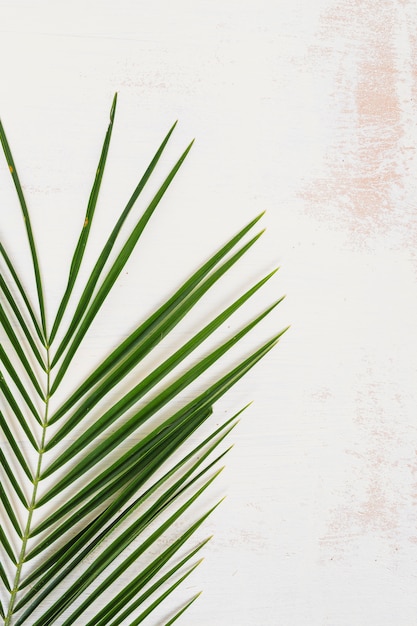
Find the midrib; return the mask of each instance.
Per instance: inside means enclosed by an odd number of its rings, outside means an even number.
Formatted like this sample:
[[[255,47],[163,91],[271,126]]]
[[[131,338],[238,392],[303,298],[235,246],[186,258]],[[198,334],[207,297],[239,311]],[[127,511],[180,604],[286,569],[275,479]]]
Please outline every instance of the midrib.
[[[16,566],[16,571],[10,597],[7,613],[5,619],[4,626],[9,626],[12,624],[13,612],[19,590],[20,581],[21,579],[23,566],[26,558],[27,546],[30,537],[33,514],[36,504],[37,493],[41,475],[42,462],[46,440],[46,436],[48,417],[50,395],[50,351],[49,346],[46,349],[46,388],[45,407],[39,451],[36,470],[33,480],[33,487],[32,494],[28,509],[28,514],[26,523],[22,538],[22,543],[21,548]]]

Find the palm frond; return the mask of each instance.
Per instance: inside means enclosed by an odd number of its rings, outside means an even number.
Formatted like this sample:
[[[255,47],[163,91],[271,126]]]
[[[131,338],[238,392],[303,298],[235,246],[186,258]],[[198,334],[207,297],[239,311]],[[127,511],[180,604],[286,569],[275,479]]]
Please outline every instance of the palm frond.
[[[117,94],[110,109],[110,117],[80,233],[72,257],[63,294],[49,333],[42,276],[27,203],[5,131],[0,122],[0,139],[24,219],[38,304],[33,307],[9,253],[1,245],[4,273],[0,278],[3,301],[0,311],[4,340],[0,353],[3,369],[0,382],[5,407],[0,416],[5,445],[0,451],[2,473],[0,500],[5,516],[0,531],[2,554],[0,565],[1,597],[0,614],[6,626],[47,626],[58,622],[66,626],[83,623],[92,626],[142,623],[191,574],[200,562],[190,563],[208,540],[202,541],[184,553],[185,546],[218,504],[214,505],[179,532],[174,528],[220,473],[219,463],[229,450],[219,448],[234,427],[243,409],[202,437],[200,428],[211,418],[216,402],[276,345],[286,328],[204,385],[201,378],[282,301],[278,299],[201,357],[201,346],[270,280],[276,269],[250,287],[192,335],[183,345],[172,351],[126,389],[128,376],[254,245],[262,234],[249,235],[262,216],[257,216],[226,242],[146,319],[138,319],[136,326],[59,405],[53,406],[54,395],[76,362],[80,345],[141,238],[143,232],[191,149],[192,141],[171,168],[142,215],[136,221],[123,244],[119,243],[122,228],[157,166],[177,123],[173,124],[159,146],[98,255],[82,289],[73,290],[83,273],[84,257],[96,211],[115,120]],[[165,623],[173,624],[196,599],[195,595]],[[153,546],[164,538],[165,547],[158,551]],[[184,370],[183,363],[188,357],[195,361]],[[193,391],[196,381],[200,381],[199,391]],[[116,259],[107,264],[111,251]],[[180,400],[185,389],[188,401]]]

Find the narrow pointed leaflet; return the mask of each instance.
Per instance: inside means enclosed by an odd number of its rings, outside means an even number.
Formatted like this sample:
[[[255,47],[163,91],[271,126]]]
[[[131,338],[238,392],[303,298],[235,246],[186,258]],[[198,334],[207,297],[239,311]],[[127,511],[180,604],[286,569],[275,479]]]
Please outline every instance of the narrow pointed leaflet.
[[[19,277],[18,246],[10,254],[0,242],[0,255],[4,270],[0,276],[0,319],[2,326],[0,387],[5,405],[0,420],[4,443],[0,451],[0,500],[4,515],[0,529],[0,584],[2,591],[0,614],[5,626],[79,626],[111,626],[142,623],[179,588],[200,563],[192,559],[208,541],[189,546],[194,534],[218,505],[209,503],[193,514],[195,504],[220,473],[219,464],[231,447],[220,445],[236,425],[237,416],[216,417],[216,403],[276,345],[286,328],[245,353],[241,341],[270,315],[282,297],[234,324],[237,314],[242,314],[277,270],[267,273],[234,297],[164,354],[157,346],[210,297],[263,233],[249,233],[263,215],[249,222],[164,297],[147,317],[138,307],[134,329],[125,329],[123,340],[100,359],[77,386],[71,387],[72,369],[83,365],[79,347],[140,241],[144,231],[191,149],[192,142],[160,177],[141,215],[133,216],[136,203],[160,162],[174,131],[175,123],[160,143],[123,210],[117,212],[110,235],[103,241],[89,273],[84,272],[91,233],[100,233],[100,196],[115,120],[117,93],[111,104],[110,115],[88,197],[82,210],[83,218],[50,328],[47,319],[44,285],[28,205],[4,129],[0,122],[0,139],[23,216],[30,259],[28,272]],[[166,623],[174,624],[199,594],[182,598]],[[225,368],[218,363],[239,344],[241,353]],[[208,382],[198,382],[209,368],[215,370]],[[152,278],[152,267],[145,262],[140,269]],[[175,251],[176,239],[173,235],[168,242]],[[36,293],[36,300],[32,305],[29,294]],[[232,330],[222,335],[226,323]]]

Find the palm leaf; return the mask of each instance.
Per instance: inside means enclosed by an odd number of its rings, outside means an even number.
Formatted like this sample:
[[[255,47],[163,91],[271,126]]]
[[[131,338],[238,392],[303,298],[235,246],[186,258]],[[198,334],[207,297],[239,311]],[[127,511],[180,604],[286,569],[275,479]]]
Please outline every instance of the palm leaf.
[[[24,218],[37,296],[36,307],[31,302],[10,256],[1,245],[4,272],[0,279],[3,304],[0,309],[3,331],[1,389],[5,403],[0,420],[6,446],[0,452],[2,475],[0,495],[5,521],[0,528],[2,596],[0,614],[6,626],[64,624],[109,625],[142,623],[193,571],[199,563],[189,564],[207,540],[183,553],[183,549],[217,505],[186,526],[182,533],[173,532],[181,516],[190,516],[191,507],[219,474],[218,463],[228,450],[216,451],[237,423],[238,413],[201,437],[200,429],[212,416],[217,401],[274,347],[286,328],[254,350],[196,392],[192,385],[276,307],[281,297],[218,345],[195,357],[197,349],[257,293],[276,271],[271,272],[233,301],[183,344],[126,389],[127,377],[252,247],[262,234],[248,235],[262,216],[255,218],[222,246],[146,319],[138,319],[137,327],[55,408],[50,399],[66,378],[69,367],[76,364],[79,347],[141,237],[147,225],[191,149],[192,142],[173,165],[147,207],[121,245],[119,235],[138,198],[158,164],[176,124],[167,133],[134,190],[96,260],[78,299],[74,295],[98,202],[115,119],[117,95],[110,109],[110,118],[77,244],[73,253],[65,288],[49,333],[41,271],[27,203],[5,131],[0,123],[0,139]],[[175,536],[149,561],[145,554],[169,532]],[[173,624],[198,596],[193,597],[165,623]],[[195,360],[187,369],[179,369],[187,357]],[[107,259],[114,248],[115,260],[107,267]],[[58,332],[64,319],[69,318],[68,327]],[[116,581],[129,581],[121,587],[114,591]],[[187,402],[181,402],[180,394],[187,389]],[[55,350],[54,339],[61,336]]]

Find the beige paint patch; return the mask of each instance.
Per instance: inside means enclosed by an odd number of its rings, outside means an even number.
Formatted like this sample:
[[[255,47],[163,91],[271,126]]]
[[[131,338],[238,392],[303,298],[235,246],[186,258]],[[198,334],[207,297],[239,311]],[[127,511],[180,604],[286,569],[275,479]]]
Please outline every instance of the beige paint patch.
[[[415,516],[416,499],[413,490],[413,484],[404,480],[404,470],[411,475],[409,455],[411,451],[408,440],[409,435],[406,426],[402,425],[402,398],[392,390],[392,400],[396,410],[391,413],[386,412],[386,404],[387,384],[382,381],[377,383],[375,373],[370,365],[368,375],[371,382],[366,383],[355,394],[355,412],[353,419],[357,429],[357,441],[354,447],[350,446],[343,452],[349,460],[349,474],[338,492],[333,494],[334,498],[340,499],[339,505],[330,509],[325,530],[320,538],[321,559],[326,562],[328,554],[332,554],[332,558],[343,559],[348,543],[354,543],[361,538],[382,537],[388,550],[396,552],[403,532],[404,520],[411,514]]]
[[[417,70],[415,53],[417,22],[417,12],[404,2],[402,7],[394,0],[370,0],[346,1],[335,4],[322,15],[315,43],[311,50],[311,71],[334,74],[333,80],[329,80],[331,91],[328,96],[329,110],[321,123],[327,135],[322,168],[301,192],[306,204],[306,210],[328,220],[335,218],[353,230],[357,241],[375,231],[410,227],[410,213],[413,209],[410,199],[415,187],[413,175],[416,162],[415,122],[417,114],[415,95]]]

